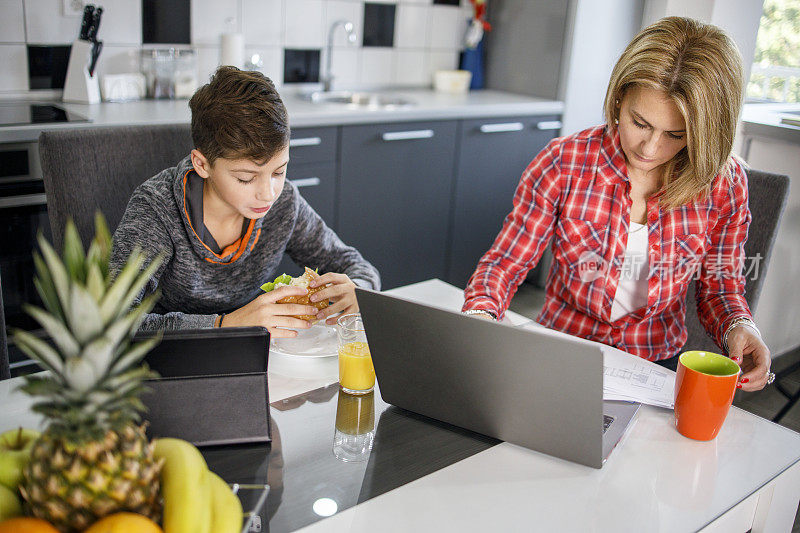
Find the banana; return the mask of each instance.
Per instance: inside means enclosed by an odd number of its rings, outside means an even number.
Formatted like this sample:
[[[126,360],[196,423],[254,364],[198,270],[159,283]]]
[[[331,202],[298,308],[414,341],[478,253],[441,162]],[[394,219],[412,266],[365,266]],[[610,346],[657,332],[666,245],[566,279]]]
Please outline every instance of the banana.
[[[211,505],[212,509],[211,530],[212,533],[237,533],[242,530],[243,520],[243,512],[240,500],[232,491],[226,482],[216,474],[209,471],[210,484],[211,488]]]
[[[0,487],[0,522],[1,522],[7,519],[22,515],[22,508],[21,503],[15,492],[1,484]]]
[[[195,446],[184,440],[169,438],[155,439],[154,455],[156,459],[165,459],[161,474],[161,493],[164,501],[163,520],[164,533],[210,533],[211,512],[210,489],[210,478],[205,460]]]

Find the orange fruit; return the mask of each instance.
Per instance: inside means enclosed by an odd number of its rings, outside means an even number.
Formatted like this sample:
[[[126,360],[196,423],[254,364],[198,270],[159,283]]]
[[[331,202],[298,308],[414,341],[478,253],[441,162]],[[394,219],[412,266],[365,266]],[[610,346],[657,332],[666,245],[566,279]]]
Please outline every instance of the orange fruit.
[[[57,529],[49,523],[41,519],[29,517],[16,517],[0,522],[0,533],[60,533]]]
[[[97,521],[84,531],[84,533],[163,533],[161,528],[154,522],[142,515],[129,512],[119,512],[107,516]]]

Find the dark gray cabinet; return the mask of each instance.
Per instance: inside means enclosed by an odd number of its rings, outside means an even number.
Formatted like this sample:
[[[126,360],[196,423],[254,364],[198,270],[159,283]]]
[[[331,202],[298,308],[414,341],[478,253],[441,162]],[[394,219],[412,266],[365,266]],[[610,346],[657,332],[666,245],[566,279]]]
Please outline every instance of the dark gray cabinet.
[[[292,131],[290,146],[290,162],[288,166],[287,179],[295,185],[303,197],[328,225],[335,229],[335,203],[338,127],[324,127],[322,128],[299,128]],[[285,254],[275,275],[286,273],[297,276],[305,265],[297,265]]]
[[[523,171],[540,150],[559,132],[560,124],[558,116],[525,117],[476,119],[461,121],[460,145],[453,205],[453,221],[452,244],[448,265],[447,281],[459,287],[464,287],[479,259],[491,246],[512,206],[513,197]]]
[[[336,217],[338,233],[345,242],[356,247],[380,272],[384,290],[430,278],[444,278],[446,272],[448,236],[457,132],[457,121],[433,122],[415,122],[343,127],[341,132],[340,181],[337,198]]]
[[[479,259],[489,248],[511,208],[514,193],[522,172],[533,158],[559,131],[559,116],[522,116],[518,117],[360,125],[336,127],[300,128],[293,131],[288,179],[292,180],[309,203],[346,243],[356,247],[380,272],[384,290],[431,278],[440,278],[460,287],[465,286]],[[297,275],[303,265],[296,265],[285,256],[278,271]],[[542,281],[538,268],[528,276],[533,281]]]

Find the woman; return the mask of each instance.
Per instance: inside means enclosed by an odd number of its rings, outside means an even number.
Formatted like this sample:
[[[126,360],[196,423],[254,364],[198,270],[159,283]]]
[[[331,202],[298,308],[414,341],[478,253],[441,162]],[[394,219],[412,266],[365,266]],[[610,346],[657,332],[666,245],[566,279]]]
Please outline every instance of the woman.
[[[743,82],[740,55],[734,43],[717,27],[685,18],[669,17],[644,29],[628,46],[613,69],[605,100],[606,124],[552,141],[527,167],[516,192],[513,209],[490,250],[481,259],[465,290],[464,312],[500,320],[526,273],[535,266],[552,236],[554,261],[547,280],[546,301],[537,321],[545,326],[613,346],[674,369],[678,354],[686,340],[685,297],[690,282],[697,278],[698,314],[707,331],[743,369],[738,387],[749,391],[762,389],[770,377],[770,356],[743,297],[744,281],[741,270],[749,222],[747,179],[741,162],[732,156],[732,145],[741,103]]]

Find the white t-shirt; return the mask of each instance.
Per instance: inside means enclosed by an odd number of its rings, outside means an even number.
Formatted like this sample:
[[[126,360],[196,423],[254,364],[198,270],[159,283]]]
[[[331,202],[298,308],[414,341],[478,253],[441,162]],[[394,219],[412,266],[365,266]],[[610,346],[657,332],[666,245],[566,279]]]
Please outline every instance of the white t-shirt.
[[[638,309],[647,305],[648,289],[648,233],[646,225],[631,222],[629,226],[628,240],[618,286],[612,306],[610,315],[610,319],[614,321]]]

